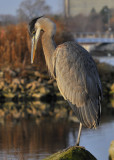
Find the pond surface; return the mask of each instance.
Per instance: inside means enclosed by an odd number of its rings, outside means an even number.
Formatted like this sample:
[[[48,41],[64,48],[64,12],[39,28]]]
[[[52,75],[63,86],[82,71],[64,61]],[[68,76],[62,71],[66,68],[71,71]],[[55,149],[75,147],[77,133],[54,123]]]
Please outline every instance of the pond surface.
[[[58,122],[54,122],[51,120],[39,121],[38,119],[34,121],[32,120],[23,120],[18,122],[16,121],[11,122],[9,120],[5,122],[1,121],[0,126],[0,160],[40,160],[51,154],[68,147],[74,145],[75,143],[78,131],[78,123],[72,123],[65,121]],[[89,151],[99,160],[108,160],[108,152],[110,144],[111,141],[114,140],[114,117],[109,116],[111,117],[102,117],[100,126],[96,130],[92,130],[84,128],[83,128],[80,145],[83,146]]]
[[[111,65],[114,66],[114,56],[98,56],[100,57],[95,56],[94,57],[100,61],[102,63],[106,63]]]

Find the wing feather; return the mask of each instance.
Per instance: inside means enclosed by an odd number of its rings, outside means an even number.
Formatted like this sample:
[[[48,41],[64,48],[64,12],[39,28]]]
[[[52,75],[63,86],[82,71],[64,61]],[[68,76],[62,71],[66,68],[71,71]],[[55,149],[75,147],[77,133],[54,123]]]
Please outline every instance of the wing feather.
[[[74,42],[66,42],[58,47],[54,53],[53,60],[55,62],[53,65],[55,73],[56,80],[61,93],[64,97],[67,100],[74,111],[77,117],[83,125],[90,128],[97,127],[95,126],[99,123],[100,113],[100,102],[99,97],[102,97],[102,92],[101,85],[99,77],[96,66],[92,58],[89,54],[89,53],[76,43]]]

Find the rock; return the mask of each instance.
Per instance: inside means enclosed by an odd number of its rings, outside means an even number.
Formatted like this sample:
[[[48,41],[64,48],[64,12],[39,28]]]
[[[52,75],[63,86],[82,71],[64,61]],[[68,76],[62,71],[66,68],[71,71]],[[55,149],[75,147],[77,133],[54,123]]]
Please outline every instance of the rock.
[[[34,74],[36,77],[40,77],[40,73],[37,71],[35,71]]]
[[[4,117],[5,113],[1,108],[0,110],[0,118],[3,117]]]
[[[3,78],[4,74],[3,71],[0,71],[0,78]]]
[[[41,72],[36,71],[35,70],[34,75],[41,78],[42,79],[49,79],[49,75],[40,73]]]
[[[6,98],[11,99],[15,97],[15,93],[10,92],[6,92],[6,94],[4,91],[3,96]]]
[[[12,114],[13,118],[18,119],[21,117],[21,113],[20,110],[19,112],[16,108],[11,111],[9,112]]]
[[[33,93],[32,96],[33,98],[38,99],[44,95],[41,93]]]
[[[8,86],[10,87],[8,88],[10,88],[12,93],[16,92],[18,88],[18,84],[12,84]]]
[[[21,72],[21,68],[15,68],[15,70],[18,74],[19,73]]]
[[[67,109],[66,108],[62,108],[60,109],[55,109],[54,111],[56,115],[55,116],[56,119],[67,118],[68,114],[67,113]]]
[[[96,160],[96,158],[88,151],[82,147],[78,147],[75,146],[71,147],[62,151],[60,151],[42,160],[87,160],[85,159],[90,160]]]
[[[43,103],[45,104],[41,103],[43,104],[39,106],[39,109],[42,111],[46,110],[47,106],[47,104]]]
[[[111,92],[110,90],[110,94],[112,94],[113,96],[114,92],[114,83],[113,83],[110,88]]]
[[[5,82],[4,81],[0,81],[0,90],[2,90],[4,88],[5,84]]]
[[[114,140],[113,140],[110,145],[109,152],[109,160],[114,160]]]
[[[114,108],[114,99],[112,99],[114,98],[110,99],[111,106]]]
[[[78,121],[79,123],[79,121],[76,116],[69,116],[69,121],[77,123]]]
[[[11,108],[13,107],[11,106],[15,106],[15,103],[11,101],[12,102],[6,102],[3,104],[3,108],[8,108],[6,109]]]
[[[18,86],[22,93],[24,93],[24,88],[21,84]]]
[[[13,70],[9,68],[6,68],[6,72],[9,73],[10,76],[12,77],[16,77],[17,73]]]
[[[32,91],[39,87],[39,83],[36,81],[32,81],[34,82],[31,82],[26,85],[26,89],[31,89]]]
[[[39,92],[45,94],[47,94],[51,91],[49,89],[44,86],[42,86],[39,88]]]
[[[48,79],[48,84],[54,84],[52,83],[56,80],[54,79],[50,79],[49,81]]]
[[[25,83],[25,79],[21,79],[20,82],[23,86]]]
[[[19,85],[20,84],[20,80],[18,78],[14,78],[12,81],[12,86],[14,84],[18,84]]]

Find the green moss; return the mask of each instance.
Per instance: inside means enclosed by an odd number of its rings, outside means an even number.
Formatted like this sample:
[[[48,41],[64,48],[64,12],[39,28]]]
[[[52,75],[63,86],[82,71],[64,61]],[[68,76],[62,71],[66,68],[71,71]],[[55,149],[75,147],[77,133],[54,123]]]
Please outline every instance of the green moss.
[[[62,151],[60,151],[44,159],[45,160],[96,160],[96,159],[90,152],[86,150],[82,147],[78,147],[75,146],[71,147]]]

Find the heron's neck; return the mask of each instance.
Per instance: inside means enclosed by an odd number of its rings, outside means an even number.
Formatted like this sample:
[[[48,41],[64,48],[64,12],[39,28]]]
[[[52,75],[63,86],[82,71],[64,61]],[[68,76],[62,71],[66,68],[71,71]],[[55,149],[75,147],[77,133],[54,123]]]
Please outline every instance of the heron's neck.
[[[44,33],[42,37],[42,44],[45,57],[46,63],[50,72],[51,72],[51,75],[55,74],[53,73],[53,69],[52,56],[54,52],[56,47],[55,44],[54,40],[53,40],[51,35],[49,35],[46,33]]]

